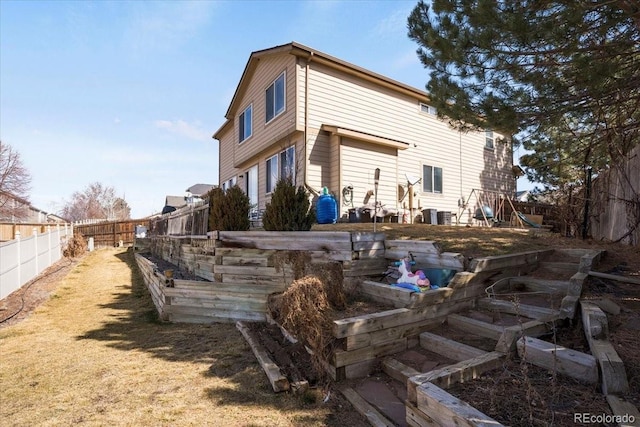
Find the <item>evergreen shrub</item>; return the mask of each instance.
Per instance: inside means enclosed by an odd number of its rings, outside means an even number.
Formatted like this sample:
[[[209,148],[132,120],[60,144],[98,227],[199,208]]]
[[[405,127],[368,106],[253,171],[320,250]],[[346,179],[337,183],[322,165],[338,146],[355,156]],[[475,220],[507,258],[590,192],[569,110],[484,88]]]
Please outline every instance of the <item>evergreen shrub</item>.
[[[268,231],[306,231],[310,230],[316,218],[315,213],[311,208],[308,192],[300,185],[297,189],[290,178],[280,179],[275,188],[272,197],[271,202],[267,204],[262,220],[264,229]]]

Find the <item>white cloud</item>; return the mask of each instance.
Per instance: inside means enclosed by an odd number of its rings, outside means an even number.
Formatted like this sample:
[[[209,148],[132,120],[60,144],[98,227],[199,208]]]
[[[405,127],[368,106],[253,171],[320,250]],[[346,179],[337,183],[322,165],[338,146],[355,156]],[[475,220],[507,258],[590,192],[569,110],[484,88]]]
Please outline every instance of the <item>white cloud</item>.
[[[181,45],[194,36],[202,28],[206,26],[209,21],[215,2],[205,1],[178,1],[174,2],[149,3],[145,2],[136,3],[136,13],[125,33],[127,43],[135,50],[157,49],[162,50],[171,49]]]
[[[407,31],[407,20],[411,9],[403,8],[397,10],[378,22],[374,29],[374,34],[378,37],[388,38],[389,37],[406,37]]]
[[[167,120],[155,120],[154,125],[158,128],[189,139],[200,141],[208,141],[211,137],[211,132],[203,129],[200,122],[188,123],[183,120],[175,120],[171,121]]]
[[[402,69],[407,68],[411,66],[420,65],[419,59],[415,50],[410,50],[398,55],[394,57],[391,63],[394,69]]]

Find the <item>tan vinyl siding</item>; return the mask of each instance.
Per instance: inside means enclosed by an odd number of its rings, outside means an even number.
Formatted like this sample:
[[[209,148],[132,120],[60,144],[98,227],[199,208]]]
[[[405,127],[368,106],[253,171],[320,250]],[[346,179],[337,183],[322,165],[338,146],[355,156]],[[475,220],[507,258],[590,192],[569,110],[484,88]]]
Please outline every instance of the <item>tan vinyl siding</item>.
[[[312,63],[309,75],[309,127],[318,127],[325,123],[408,143],[410,148],[397,151],[397,164],[393,189],[396,195],[398,184],[407,186],[406,174],[422,177],[423,165],[439,167],[443,170],[443,194],[422,192],[422,182],[414,188],[417,194],[414,200],[414,217],[427,207],[457,213],[459,198],[466,199],[473,188],[480,188],[505,191],[509,196],[513,191],[515,180],[510,176],[511,164],[511,153],[507,146],[496,142],[494,151],[485,149],[485,131],[461,134],[436,117],[420,111],[420,100],[365,81],[322,65]],[[364,158],[359,165],[370,165],[368,169],[376,169],[373,165],[385,161],[384,157],[377,154],[381,147],[366,143],[358,153]],[[340,187],[335,193],[339,195],[350,179],[349,173],[357,174],[356,165],[350,169],[342,171]],[[343,168],[347,161],[344,145],[342,151]],[[363,199],[359,194],[353,198],[356,205]],[[396,206],[396,202],[392,199],[384,202]],[[365,147],[371,147],[367,155]],[[408,208],[408,196],[404,201]]]
[[[319,192],[323,186],[327,186],[332,191],[337,191],[337,181],[333,181],[333,176],[338,174],[333,172],[332,165],[336,165],[336,171],[338,163],[332,163],[331,155],[330,138],[328,133],[314,129],[309,131],[307,136],[308,144],[307,148],[309,160],[307,175],[307,180],[310,186]]]
[[[325,66],[312,63],[309,78],[309,105],[310,109],[309,126],[314,127],[319,127],[323,124],[329,124],[356,130],[365,131],[383,137],[407,142],[411,142],[418,126],[416,122],[418,110],[418,102],[412,98],[362,80],[350,75],[336,71]]]
[[[375,191],[374,178],[375,168],[381,169],[378,191],[378,200],[384,207],[396,209],[397,205],[397,150],[392,148],[369,144],[364,142],[342,138],[341,153],[342,160],[341,165],[341,183],[342,187],[353,185],[353,201],[354,207],[361,206],[368,190]],[[341,203],[339,215],[348,214],[349,207]],[[371,196],[368,203],[373,206],[375,196]]]
[[[261,210],[270,201],[271,195],[265,195],[266,179],[266,159],[294,143],[296,147],[296,185],[304,185],[304,167],[307,163],[307,184],[318,192],[325,185],[337,197],[342,217],[347,216],[349,207],[342,202],[342,190],[352,184],[354,208],[361,206],[366,192],[374,189],[373,174],[376,167],[381,169],[379,199],[386,207],[398,209],[401,214],[403,205],[397,201],[398,185],[407,186],[406,174],[422,178],[423,164],[443,168],[443,193],[439,194],[422,192],[422,183],[416,184],[413,216],[420,214],[422,209],[431,208],[458,213],[458,201],[467,199],[473,188],[504,191],[510,197],[514,191],[515,180],[511,174],[512,154],[508,145],[495,142],[493,150],[485,149],[485,131],[460,134],[434,115],[421,112],[420,103],[428,103],[421,93],[386,87],[365,79],[356,70],[351,74],[331,67],[316,54],[308,59],[278,52],[271,54],[263,54],[251,59],[250,71],[243,79],[242,87],[229,112],[232,123],[220,133],[220,184],[258,163],[258,191]],[[266,125],[265,91],[284,70],[286,74],[286,108],[284,113]],[[238,144],[238,116],[249,104],[253,104],[252,137]],[[354,131],[351,135],[361,135],[366,141],[354,140],[330,133],[339,128]],[[399,142],[396,148],[380,145],[380,137]],[[304,159],[305,131],[307,144],[307,160]],[[374,136],[367,143],[367,135]],[[408,196],[403,202],[408,206]]]
[[[241,164],[265,149],[288,133],[290,128],[295,126],[296,104],[296,62],[294,57],[286,54],[261,57],[247,89],[243,93],[242,97],[237,101],[238,109],[233,112],[234,128],[234,139],[236,143],[235,154],[236,166]],[[283,72],[285,72],[285,111],[266,124],[266,90]],[[238,116],[249,104],[253,104],[253,129],[252,136],[238,145]]]
[[[301,162],[303,162],[303,151],[301,134],[297,133],[286,139],[279,141],[268,150],[262,153],[256,158],[252,164],[258,163],[258,187],[259,209],[265,209],[267,204],[271,199],[271,193],[266,193],[266,178],[267,174],[266,165],[266,160],[281,152],[292,145],[295,146],[296,155],[296,173],[295,171],[296,186],[302,185],[302,175]]]
[[[238,170],[234,166],[234,146],[237,136],[234,139],[233,131],[233,127],[229,126],[227,130],[220,136],[219,145],[220,149],[219,158],[219,184],[222,188],[222,184],[234,176],[238,175]]]

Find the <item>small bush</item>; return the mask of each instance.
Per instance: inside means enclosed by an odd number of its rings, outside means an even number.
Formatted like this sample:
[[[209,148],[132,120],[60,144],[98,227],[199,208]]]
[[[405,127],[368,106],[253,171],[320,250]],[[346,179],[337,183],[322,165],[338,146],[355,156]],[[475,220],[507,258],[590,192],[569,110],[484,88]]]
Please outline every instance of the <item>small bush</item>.
[[[222,230],[224,211],[224,198],[225,196],[224,191],[220,188],[213,188],[209,193],[209,221],[208,219],[209,230]]]
[[[263,216],[263,226],[266,231],[309,231],[315,221],[315,213],[310,207],[309,196],[306,190],[300,185],[297,189],[289,177],[278,182],[272,196],[271,202],[266,205],[266,209]]]
[[[250,202],[248,197],[238,186],[234,186],[226,191],[226,192],[219,188],[215,188],[209,192],[209,230],[234,231],[244,231],[250,228],[249,214],[250,206]]]
[[[78,257],[82,255],[86,252],[87,248],[87,244],[86,240],[82,234],[78,233],[74,233],[73,237],[69,241],[67,245],[63,251],[63,256],[67,258],[74,258]]]
[[[250,201],[247,195],[237,186],[233,186],[232,188],[228,189],[224,196],[224,200],[223,205],[224,209],[223,218],[223,228],[220,230],[231,231],[242,231],[249,230],[250,226],[249,216],[250,206]]]

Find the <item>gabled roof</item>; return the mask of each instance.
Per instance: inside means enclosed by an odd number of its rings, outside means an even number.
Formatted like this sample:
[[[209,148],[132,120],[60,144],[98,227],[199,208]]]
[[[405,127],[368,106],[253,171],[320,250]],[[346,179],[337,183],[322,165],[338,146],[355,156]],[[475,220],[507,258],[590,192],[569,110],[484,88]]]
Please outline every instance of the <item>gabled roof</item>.
[[[214,185],[207,184],[197,183],[199,184],[195,184],[185,190],[195,196],[201,196],[205,195],[211,190],[218,186]]]
[[[224,124],[214,133],[213,138],[218,139],[218,136],[229,123],[233,121],[236,104],[244,92],[247,88],[261,58],[271,55],[287,53],[304,58],[310,62],[315,62],[324,64],[333,68],[409,95],[426,102],[429,100],[427,92],[421,90],[358,66],[296,42],[285,44],[266,49],[252,52],[246,65],[225,116],[226,120]]]
[[[165,205],[166,206],[171,206],[176,208],[184,206],[187,204],[184,196],[166,196]]]

